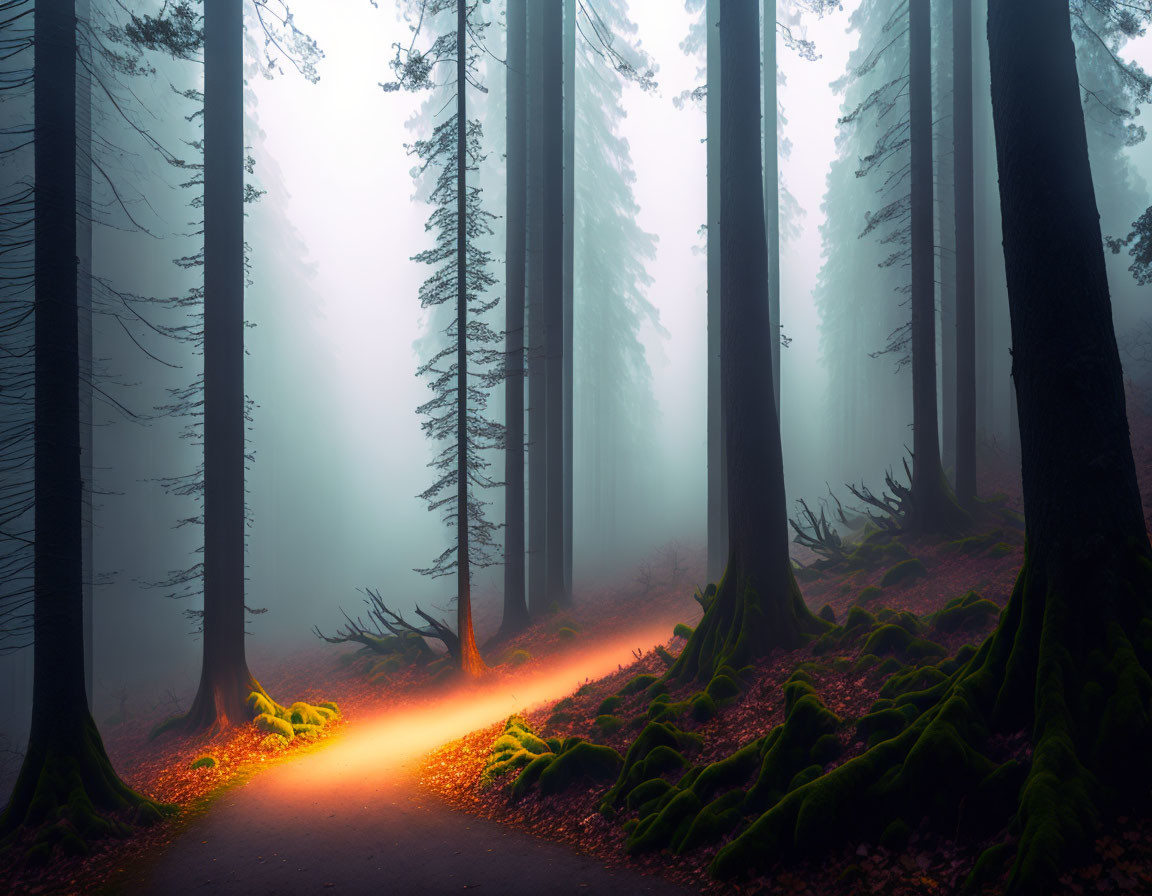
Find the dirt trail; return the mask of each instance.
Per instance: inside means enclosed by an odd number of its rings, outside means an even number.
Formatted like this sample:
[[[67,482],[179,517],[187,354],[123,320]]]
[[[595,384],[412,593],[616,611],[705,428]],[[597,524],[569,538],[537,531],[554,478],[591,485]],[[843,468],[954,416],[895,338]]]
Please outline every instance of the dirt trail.
[[[409,894],[440,894],[476,889],[483,893],[684,893],[675,885],[625,869],[608,869],[595,860],[515,830],[456,812],[417,785],[413,773],[421,757],[435,747],[532,705],[566,694],[587,678],[599,678],[632,660],[632,649],[665,641],[669,629],[663,624],[560,660],[553,669],[513,684],[497,683],[438,698],[427,704],[366,719],[350,719],[339,735],[320,748],[276,764],[218,798],[204,816],[196,819],[148,865],[130,870],[113,885],[116,893],[179,894],[183,893],[296,894],[331,892]]]

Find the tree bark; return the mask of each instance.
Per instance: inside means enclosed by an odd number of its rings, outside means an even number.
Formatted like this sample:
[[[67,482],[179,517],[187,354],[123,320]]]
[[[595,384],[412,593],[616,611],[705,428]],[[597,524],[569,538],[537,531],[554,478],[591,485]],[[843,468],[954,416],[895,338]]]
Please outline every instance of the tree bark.
[[[467,145],[467,89],[468,85],[467,30],[468,0],[457,0],[456,94],[457,140],[456,156],[457,226],[456,249],[457,290],[456,327],[457,355],[457,514],[457,631],[460,653],[459,659],[461,672],[469,678],[479,677],[486,670],[475,643],[471,609],[470,493],[469,482],[468,393],[468,344],[467,335],[468,313],[467,252],[468,246],[467,183],[468,158]]]
[[[954,531],[964,526],[964,515],[951,496],[941,465],[939,444],[935,328],[935,265],[932,110],[931,29],[929,0],[914,0],[908,4],[910,61],[909,90],[910,115],[909,128],[911,155],[910,180],[911,327],[913,394],[913,443],[912,524],[920,531]]]
[[[563,163],[564,167],[563,236],[564,253],[563,261],[563,494],[563,593],[570,604],[573,594],[573,454],[574,272],[574,218],[576,90],[575,67],[576,37],[576,0],[564,0],[564,70]]]
[[[205,0],[204,13],[204,598],[202,672],[198,692],[184,724],[193,729],[226,727],[250,719],[246,698],[259,687],[248,669],[245,654],[245,503],[244,260],[243,0]]]
[[[720,255],[721,233],[720,206],[720,94],[721,56],[719,38],[720,0],[706,0],[707,103],[706,136],[707,158],[707,411],[707,503],[708,545],[707,576],[710,581],[718,581],[723,574],[727,553],[727,492],[724,444],[725,440],[721,399],[721,309]]]
[[[506,341],[505,418],[505,480],[504,605],[500,633],[507,636],[523,629],[529,623],[525,590],[524,369],[525,276],[526,256],[527,43],[527,0],[509,0],[507,10],[507,140],[506,170],[507,178],[506,275],[505,319]]]
[[[765,223],[767,236],[769,323],[768,342],[772,358],[774,398],[778,419],[780,415],[781,367],[782,353],[780,306],[780,264],[779,163],[778,141],[779,111],[778,97],[776,0],[763,0],[763,10],[761,19],[763,51],[763,127],[764,193]]]
[[[41,832],[34,850],[51,850],[60,840],[75,836],[81,841],[122,831],[126,816],[115,820],[108,815],[136,809],[135,821],[155,819],[162,809],[125,786],[113,770],[89,710],[85,690],[83,547],[83,484],[81,472],[77,185],[77,21],[75,3],[41,3],[35,5],[33,17],[34,39],[35,284],[34,513],[34,638],[33,705],[28,745],[17,781],[0,821],[0,837],[22,827],[31,828],[66,817],[72,824]]]
[[[975,344],[975,257],[973,127],[972,0],[953,0],[953,59],[954,69],[953,106],[956,280],[955,295],[956,328],[955,333],[956,356],[955,493],[961,507],[971,511],[976,497],[976,367]]]
[[[76,68],[76,100],[77,158],[76,186],[78,337],[79,359],[79,427],[82,492],[82,579],[84,610],[85,689],[89,708],[93,706],[94,641],[93,632],[94,565],[93,560],[93,341],[92,318],[92,114],[90,69],[93,61],[90,19],[91,0],[77,0],[75,5],[78,28],[78,58],[84,63]]]
[[[528,411],[528,606],[532,616],[539,616],[548,611],[547,542],[547,465],[548,461],[546,416],[547,396],[547,362],[545,340],[545,316],[543,260],[544,226],[544,208],[542,202],[543,164],[543,6],[530,1],[527,5],[528,73],[527,217]]]
[[[542,264],[545,340],[547,362],[545,411],[546,443],[546,592],[549,606],[566,606],[571,602],[565,590],[564,415],[564,298],[564,101],[563,4],[553,2],[544,4],[541,15],[542,47],[542,197],[543,231]]]
[[[767,248],[764,218],[758,95],[760,65],[757,0],[733,0],[725,4],[719,26],[722,58],[721,91],[720,217],[725,224],[721,242],[721,382],[728,468],[728,564],[716,595],[671,672],[674,677],[709,679],[722,664],[738,669],[754,657],[774,648],[796,646],[821,625],[805,607],[791,569],[780,431],[774,403],[771,359],[763,351],[763,338],[769,327],[767,293]]]

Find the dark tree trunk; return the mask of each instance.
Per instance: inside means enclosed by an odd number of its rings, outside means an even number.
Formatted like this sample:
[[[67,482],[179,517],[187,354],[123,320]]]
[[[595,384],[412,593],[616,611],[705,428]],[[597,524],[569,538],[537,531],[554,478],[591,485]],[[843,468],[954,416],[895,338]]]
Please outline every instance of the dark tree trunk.
[[[507,191],[505,330],[506,334],[505,426],[506,431],[505,480],[504,609],[500,633],[505,636],[521,630],[529,623],[525,591],[524,472],[524,342],[526,250],[527,48],[526,0],[509,0],[507,11],[507,153],[506,157]]]
[[[456,391],[457,433],[457,629],[460,669],[466,677],[474,678],[484,674],[485,666],[476,647],[471,609],[470,499],[468,417],[468,342],[467,335],[468,311],[467,252],[468,248],[467,173],[469,160],[467,149],[467,89],[468,85],[467,38],[468,0],[457,0],[456,96],[457,136],[456,160],[457,222],[456,255],[457,281],[456,332],[457,350],[457,387]]]
[[[564,158],[563,5],[558,2],[544,3],[541,14],[542,48],[542,198],[543,233],[542,264],[545,340],[547,362],[545,411],[546,441],[546,592],[549,605],[566,606],[570,601],[565,589],[564,426],[565,415],[564,390]]]
[[[720,0],[706,0],[707,104],[707,346],[708,356],[707,379],[707,505],[708,545],[707,576],[710,581],[718,581],[722,575],[727,555],[727,495],[723,416],[721,401],[721,308],[720,255],[721,233],[720,210],[720,86],[721,58],[719,39]]]
[[[202,672],[198,692],[184,724],[193,729],[225,727],[250,719],[245,700],[260,687],[249,672],[245,655],[245,511],[244,258],[243,0],[205,0],[204,11],[204,598]]]
[[[78,57],[81,62],[76,71],[77,171],[76,175],[77,267],[80,439],[83,526],[82,531],[82,581],[84,597],[84,622],[85,688],[89,708],[93,707],[93,674],[94,652],[93,625],[94,568],[93,560],[93,349],[92,310],[92,140],[91,67],[93,58],[90,27],[90,0],[76,0],[76,13],[78,25]]]
[[[547,367],[543,259],[544,232],[543,181],[543,31],[543,6],[529,1],[527,5],[528,74],[527,157],[527,208],[528,420],[528,607],[534,617],[548,611],[547,542]]]
[[[720,851],[713,868],[718,874],[881,830],[894,819],[922,819],[949,837],[968,831],[973,841],[996,843],[977,866],[999,875],[1004,831],[1015,852],[1005,891],[1009,896],[1036,896],[1053,892],[1064,868],[1088,857],[1103,821],[1148,811],[1152,772],[1147,760],[1152,744],[1152,560],[1128,433],[1123,379],[1114,330],[1067,5],[1041,0],[990,0],[988,24],[992,95],[1013,348],[1013,372],[1020,416],[1026,535],[1025,563],[996,629],[970,661],[930,689],[899,698],[909,727],[786,796]],[[1024,732],[1032,748],[1022,760],[1006,758],[989,738]],[[987,876],[968,882],[974,891],[991,881]]]
[[[778,97],[777,93],[776,0],[763,0],[761,17],[763,52],[763,140],[765,224],[767,237],[769,322],[768,344],[771,349],[774,397],[778,420],[780,416],[781,366],[782,355],[780,307],[780,217],[779,212]]]
[[[105,816],[134,808],[139,821],[156,817],[159,808],[128,788],[113,771],[89,710],[85,692],[83,525],[80,425],[80,366],[77,243],[77,75],[76,9],[72,2],[41,3],[34,10],[35,307],[34,544],[34,648],[33,703],[29,740],[21,770],[0,823],[0,834],[68,819],[38,840],[37,850],[50,850],[59,841],[76,835],[81,841],[122,831],[124,818],[113,820]]]
[[[908,3],[910,60],[909,91],[910,114],[909,129],[911,152],[910,183],[911,325],[913,394],[913,441],[912,526],[921,531],[953,531],[963,527],[965,515],[953,500],[941,466],[939,445],[935,329],[935,245],[934,232],[931,37],[930,3],[926,0]]]
[[[722,135],[720,164],[721,218],[725,223],[721,244],[721,297],[722,390],[728,470],[728,563],[714,600],[671,671],[675,677],[707,679],[723,664],[739,669],[752,658],[776,647],[794,647],[821,625],[807,610],[793,576],[790,559],[780,432],[773,398],[772,363],[763,350],[764,334],[769,331],[766,272],[767,254],[763,203],[760,132],[758,3],[754,0],[735,0],[725,4],[720,24],[722,63],[720,98]]]
[[[976,444],[975,284],[973,126],[972,21],[971,0],[953,0],[953,111],[955,218],[956,410],[955,434],[956,440],[955,493],[960,506],[969,510],[973,507],[976,496],[975,448]]]
[[[564,66],[563,163],[564,167],[563,236],[564,253],[563,266],[563,482],[563,592],[570,603],[573,595],[573,388],[574,338],[574,218],[576,90],[575,67],[576,37],[576,0],[564,0]]]

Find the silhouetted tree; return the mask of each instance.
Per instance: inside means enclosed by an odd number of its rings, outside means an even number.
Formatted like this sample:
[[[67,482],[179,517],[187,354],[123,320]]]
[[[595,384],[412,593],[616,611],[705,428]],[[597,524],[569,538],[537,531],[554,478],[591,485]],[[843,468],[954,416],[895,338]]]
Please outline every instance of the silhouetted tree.
[[[83,498],[81,473],[80,318],[77,255],[77,20],[75,3],[36,3],[33,14],[34,64],[33,68],[35,165],[34,270],[35,307],[34,542],[34,663],[31,731],[21,770],[0,822],[0,838],[25,829],[51,825],[32,848],[44,857],[57,845],[123,832],[125,822],[147,822],[168,811],[127,787],[113,769],[91,716],[85,692]]]

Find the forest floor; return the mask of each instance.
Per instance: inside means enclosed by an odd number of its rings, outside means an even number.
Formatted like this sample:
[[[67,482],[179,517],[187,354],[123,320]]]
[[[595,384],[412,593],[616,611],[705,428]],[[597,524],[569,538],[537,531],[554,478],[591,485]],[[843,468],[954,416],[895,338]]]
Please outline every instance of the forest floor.
[[[707,865],[732,835],[679,856],[666,849],[626,857],[629,824],[639,815],[633,808],[608,818],[599,809],[610,782],[576,787],[543,797],[535,787],[513,801],[515,773],[493,780],[484,774],[505,725],[497,723],[439,748],[423,763],[422,782],[458,809],[669,879],[702,892],[808,894],[913,894],[958,892],[983,850],[995,841],[967,843],[913,829],[906,845],[888,850],[876,842],[857,842],[823,858],[788,861],[754,877],[719,883],[708,877]],[[971,541],[903,538],[898,551],[869,565],[800,572],[801,589],[813,613],[828,605],[840,623],[853,605],[878,613],[880,607],[916,614],[932,637],[952,655],[965,644],[977,645],[995,628],[996,616],[990,614],[953,633],[934,629],[932,619],[951,600],[972,590],[1001,608],[1007,602],[1023,560],[1023,530],[1016,514],[1022,507],[1018,474],[1006,456],[986,448],[980,464],[985,473],[981,493],[998,495],[985,508]],[[784,716],[783,684],[804,663],[817,693],[849,732],[877,698],[886,676],[858,665],[862,650],[858,642],[844,650],[818,654],[812,646],[767,656],[742,673],[742,693],[703,722],[685,714],[675,721],[680,729],[702,736],[703,746],[689,761],[695,768],[727,756],[782,724]],[[625,753],[652,712],[651,694],[640,690],[627,696],[628,684],[641,674],[660,675],[687,641],[677,636],[665,643],[668,654],[646,653],[629,666],[523,715],[539,738],[583,738]],[[1056,894],[1152,893],[1152,818],[1119,818],[1103,830],[1088,861],[1062,877]],[[1152,403],[1146,395],[1130,394],[1128,415],[1147,522],[1152,532]],[[921,561],[923,572],[886,587],[881,584],[895,564],[911,557]],[[1005,754],[1026,760],[1030,748],[1023,730],[1000,745]],[[690,699],[697,685],[673,687],[666,701],[673,704]],[[864,743],[855,740],[825,770],[863,752]],[[626,723],[616,731],[604,725],[606,711]],[[983,892],[999,892],[1003,879],[988,882]],[[816,557],[800,551],[806,563]]]
[[[541,737],[582,737],[625,751],[636,726],[609,732],[596,723],[602,703],[639,674],[660,674],[685,641],[672,633],[676,623],[696,624],[700,606],[690,598],[703,559],[673,544],[640,568],[636,582],[581,594],[573,610],[548,617],[511,641],[484,649],[493,671],[482,685],[465,690],[436,680],[427,668],[385,668],[354,650],[319,644],[280,658],[254,652],[252,667],[269,693],[278,700],[337,701],[342,713],[319,740],[270,755],[258,749],[263,735],[249,725],[210,737],[148,737],[165,707],[124,720],[104,735],[108,752],[123,778],[140,791],[181,808],[178,818],[123,839],[96,843],[88,856],[57,858],[45,869],[0,862],[0,891],[32,894],[183,891],[288,892],[333,887],[357,890],[399,874],[425,892],[442,892],[478,881],[506,891],[525,877],[491,877],[499,868],[563,868],[564,876],[548,878],[552,892],[771,892],[805,894],[946,893],[958,888],[985,844],[962,844],[913,831],[906,847],[894,851],[864,841],[823,859],[790,863],[751,879],[719,885],[707,876],[707,864],[723,842],[675,858],[666,851],[626,856],[624,817],[608,820],[597,809],[607,785],[577,787],[543,799],[535,790],[513,804],[507,785],[483,786],[481,775],[507,716],[520,712]],[[982,493],[1001,495],[978,528],[979,541],[964,548],[936,539],[904,539],[898,552],[856,567],[801,573],[801,589],[814,612],[827,605],[840,622],[855,604],[931,617],[952,598],[972,590],[1001,607],[1007,600],[1023,557],[1023,535],[1009,510],[1020,508],[1019,480],[1004,455],[989,450],[982,459]],[[808,662],[817,692],[846,726],[869,710],[885,677],[856,667],[853,651],[815,657],[810,647],[765,657],[745,673],[742,693],[705,721],[682,720],[681,727],[704,737],[695,765],[725,756],[781,723],[783,716],[782,686],[799,664]],[[1119,819],[1099,837],[1092,860],[1062,878],[1060,893],[1152,892],[1152,819]],[[1129,417],[1145,509],[1152,509],[1152,403],[1140,396],[1129,396]],[[996,623],[990,616],[964,631],[932,635],[951,652],[981,640]],[[909,557],[920,561],[924,572],[887,587],[880,584],[893,565]],[[641,693],[624,698],[614,714],[636,721],[649,705]],[[477,607],[478,631],[495,630],[499,606]],[[1027,740],[1023,731],[1005,750],[1027,757]],[[217,759],[215,768],[191,768],[205,754]],[[842,762],[865,747],[856,741],[835,761]],[[361,815],[351,811],[359,796],[372,794]],[[671,693],[672,702],[690,696],[684,687]],[[413,837],[432,846],[409,850]]]

